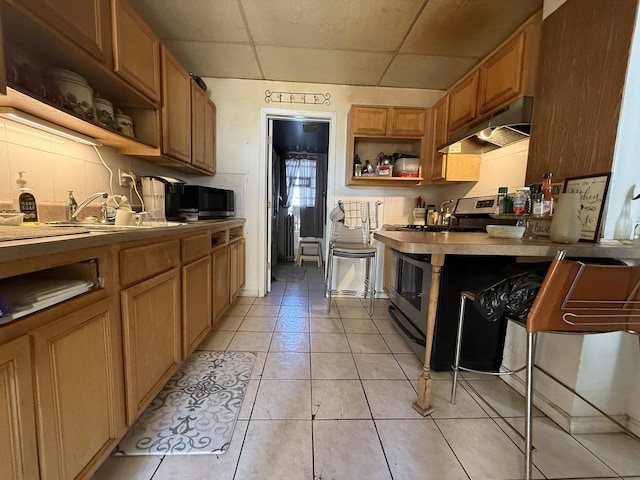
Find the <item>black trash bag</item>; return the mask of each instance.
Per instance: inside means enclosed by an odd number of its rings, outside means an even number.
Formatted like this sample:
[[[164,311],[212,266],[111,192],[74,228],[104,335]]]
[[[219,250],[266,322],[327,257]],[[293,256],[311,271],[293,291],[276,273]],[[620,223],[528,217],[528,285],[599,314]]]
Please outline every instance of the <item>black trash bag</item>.
[[[474,302],[474,306],[487,321],[494,322],[506,318],[520,321],[524,321],[542,283],[544,277],[534,272],[526,272],[506,278],[495,284],[477,293]]]

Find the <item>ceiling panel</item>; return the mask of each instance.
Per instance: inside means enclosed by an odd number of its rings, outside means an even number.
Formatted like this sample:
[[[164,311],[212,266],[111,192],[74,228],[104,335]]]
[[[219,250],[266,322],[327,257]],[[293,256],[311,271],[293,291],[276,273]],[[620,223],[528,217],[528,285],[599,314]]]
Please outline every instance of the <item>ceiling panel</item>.
[[[271,80],[319,83],[333,83],[349,85],[376,85],[386,66],[392,58],[392,54],[377,54],[369,52],[354,52],[278,47],[262,47],[257,47],[258,55],[266,79]]]
[[[477,62],[474,58],[463,57],[425,56],[413,55],[397,55],[380,83],[381,86],[388,86],[410,88],[433,89],[447,89],[466,74]]]
[[[166,41],[166,46],[181,62],[187,70],[200,76],[211,77],[253,79],[262,79],[251,45],[227,44],[199,42]]]
[[[376,85],[405,88],[446,89],[503,41],[542,6],[543,0],[233,0],[129,0],[175,55],[189,70],[202,76],[372,86]]]
[[[418,13],[423,0],[296,0],[240,0],[254,41],[258,45],[299,47],[308,48],[393,52],[399,48],[407,30]]]
[[[248,42],[249,38],[236,0],[130,0],[132,5],[150,25],[159,37],[164,40],[175,40],[209,42]]]
[[[399,52],[404,53],[482,58],[494,49],[532,15],[542,8],[542,0],[429,0],[423,12]]]

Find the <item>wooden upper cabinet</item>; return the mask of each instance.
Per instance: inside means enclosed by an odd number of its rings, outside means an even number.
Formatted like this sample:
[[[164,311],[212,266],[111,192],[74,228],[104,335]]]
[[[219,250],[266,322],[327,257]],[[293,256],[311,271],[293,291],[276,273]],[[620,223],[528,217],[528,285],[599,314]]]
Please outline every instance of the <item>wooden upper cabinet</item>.
[[[112,65],[111,21],[109,13],[109,0],[21,0],[16,4],[29,11],[33,15],[97,59],[108,66]]]
[[[533,95],[538,57],[541,16],[539,12],[526,21],[514,34],[495,50],[473,71],[448,90],[451,97],[448,128],[450,132],[460,129],[475,120],[492,113],[519,97]]]
[[[586,175],[593,175],[611,171],[618,132],[623,90],[628,79],[628,63],[638,5],[636,0],[582,0],[566,2],[544,21],[541,28],[540,59],[533,114],[525,183],[539,182],[545,172],[554,172],[554,179]]]
[[[425,132],[426,108],[416,108],[394,107],[391,110],[391,115],[392,119],[390,132],[387,132],[392,136],[407,136],[418,137],[424,135]]]
[[[437,151],[437,147],[445,143],[447,139],[448,129],[449,95],[445,95],[442,99],[437,102],[433,107],[432,138],[430,160],[427,173],[429,182],[435,182],[444,179],[444,154]]]
[[[471,121],[476,117],[477,96],[479,72],[476,70],[458,83],[450,90],[449,120],[448,131],[454,131]]]
[[[207,166],[205,148],[206,126],[206,112],[207,94],[191,79],[191,124],[192,146],[192,165],[204,168]]]
[[[522,85],[522,65],[524,49],[524,34],[520,34],[481,64],[479,68],[478,101],[478,114],[481,115],[489,112],[495,108],[519,96]]]
[[[126,80],[154,101],[159,103],[161,94],[160,43],[157,37],[130,5],[128,0],[111,0],[113,33],[114,59],[114,70]]]
[[[182,161],[191,163],[191,79],[188,73],[167,49],[162,47],[162,75],[163,79],[162,96],[162,137],[163,153]]]
[[[378,136],[399,136],[420,137],[425,133],[426,108],[398,107],[354,106],[351,111],[351,133],[355,135]]]
[[[206,117],[205,130],[206,134],[205,141],[205,151],[207,166],[207,170],[212,174],[216,172],[217,163],[216,162],[216,106],[209,98],[205,108]]]
[[[215,105],[209,99],[207,93],[198,86],[195,81],[191,80],[191,107],[192,151],[192,164],[210,173],[215,173]]]
[[[351,130],[354,135],[364,135],[385,136],[387,131],[387,126],[389,109],[385,107],[378,107],[358,106],[351,109]]]

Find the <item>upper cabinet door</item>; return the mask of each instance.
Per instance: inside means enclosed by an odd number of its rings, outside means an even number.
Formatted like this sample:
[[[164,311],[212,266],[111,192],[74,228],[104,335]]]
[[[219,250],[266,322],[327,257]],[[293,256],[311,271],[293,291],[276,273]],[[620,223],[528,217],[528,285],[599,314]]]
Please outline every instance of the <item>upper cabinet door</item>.
[[[160,42],[154,33],[137,14],[129,4],[127,0],[112,0],[113,39],[114,51],[114,69],[117,73],[152,100],[159,103],[161,94],[160,63]]]
[[[33,15],[39,18],[69,40],[108,66],[112,66],[111,27],[111,22],[109,12],[109,0],[20,0],[17,4],[26,9]]]
[[[466,77],[459,83],[452,88],[450,92],[449,119],[449,131],[451,132],[463,126],[467,123],[473,120],[476,116],[477,93],[478,87],[478,71],[476,70],[470,75]]]
[[[206,169],[213,174],[216,172],[216,106],[209,98],[206,105],[205,142]]]
[[[206,168],[207,166],[205,147],[206,129],[206,106],[208,98],[206,93],[191,79],[191,118],[192,140],[192,165],[202,168]]]
[[[191,163],[191,80],[189,75],[173,56],[163,46],[162,50],[162,68],[163,76],[162,99],[162,125],[163,137],[162,141],[164,153],[184,162]]]
[[[438,147],[446,142],[448,132],[447,128],[449,108],[449,96],[446,95],[433,106],[433,140],[431,153],[432,157],[428,174],[428,178],[430,182],[436,182],[444,179],[444,163],[445,159],[443,154],[437,151]]]
[[[522,66],[525,42],[525,34],[520,34],[479,66],[478,109],[478,114],[484,114],[520,95],[522,83]]]
[[[395,136],[412,136],[419,137],[425,134],[426,109],[422,108],[402,108],[394,107],[392,110],[392,119],[390,135]]]
[[[387,129],[388,108],[384,107],[353,107],[351,113],[351,130],[354,135],[375,135],[382,136],[386,135]]]

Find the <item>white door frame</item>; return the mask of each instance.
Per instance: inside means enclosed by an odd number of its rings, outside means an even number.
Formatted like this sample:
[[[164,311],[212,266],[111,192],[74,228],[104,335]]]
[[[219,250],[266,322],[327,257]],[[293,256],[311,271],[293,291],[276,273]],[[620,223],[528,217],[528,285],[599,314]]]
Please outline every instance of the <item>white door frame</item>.
[[[267,293],[267,282],[271,279],[267,279],[267,263],[270,259],[270,252],[268,252],[268,229],[267,222],[271,221],[270,215],[271,210],[268,206],[269,201],[267,184],[270,179],[272,168],[269,158],[268,123],[269,119],[321,121],[329,121],[329,144],[327,160],[327,208],[332,205],[335,194],[335,178],[336,148],[336,120],[337,116],[335,111],[328,112],[324,111],[300,110],[273,108],[260,108],[260,142],[259,183],[259,197],[263,203],[263,207],[259,207],[258,230],[258,277],[263,279],[258,288],[258,295],[262,297]],[[328,247],[325,243],[324,250]]]

